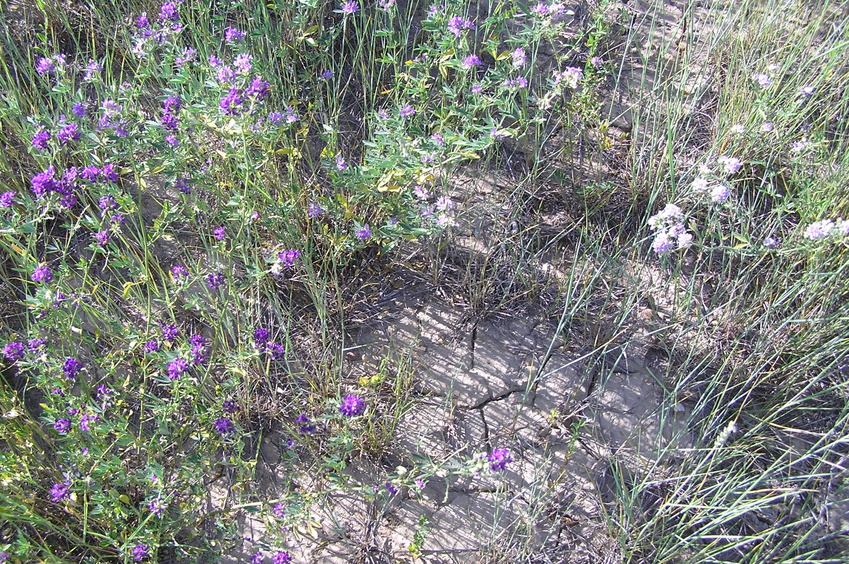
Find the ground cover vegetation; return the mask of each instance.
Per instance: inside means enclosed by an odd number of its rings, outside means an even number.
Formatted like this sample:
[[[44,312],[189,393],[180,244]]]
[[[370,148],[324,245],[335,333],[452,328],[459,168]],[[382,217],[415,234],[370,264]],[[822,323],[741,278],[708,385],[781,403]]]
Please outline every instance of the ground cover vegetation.
[[[750,0],[739,2],[467,2],[462,0],[123,2],[4,1],[0,77],[0,266],[2,371],[0,375],[0,562],[212,562],[244,544],[239,517],[249,514],[267,524],[266,536],[250,546],[253,562],[289,563],[318,526],[314,512],[342,490],[383,509],[396,496],[416,497],[427,483],[467,476],[499,481],[516,455],[505,445],[480,445],[472,455],[388,457],[399,420],[417,405],[416,365],[410,356],[380,358],[379,369],[363,378],[349,371],[350,329],[378,311],[381,295],[411,276],[428,281],[434,294],[451,295],[471,320],[541,310],[558,338],[572,342],[584,366],[603,371],[635,339],[633,327],[649,325],[648,342],[663,392],[659,418],[687,409],[687,448],[673,441],[633,468],[611,461],[607,496],[599,495],[611,562],[844,562],[849,556],[849,529],[832,526],[849,507],[847,282],[849,142],[849,13],[842,2]],[[495,541],[464,561],[569,562],[568,546],[535,545],[515,531],[508,544]],[[283,436],[284,492],[269,499],[256,480],[263,438]],[[491,206],[498,218],[477,250],[459,245],[471,206]],[[428,561],[428,524],[424,516],[410,533],[406,557]],[[498,180],[483,201],[458,187],[457,179]],[[356,479],[348,467],[364,460],[386,468],[370,480]],[[585,419],[554,411],[551,416],[581,440]]]

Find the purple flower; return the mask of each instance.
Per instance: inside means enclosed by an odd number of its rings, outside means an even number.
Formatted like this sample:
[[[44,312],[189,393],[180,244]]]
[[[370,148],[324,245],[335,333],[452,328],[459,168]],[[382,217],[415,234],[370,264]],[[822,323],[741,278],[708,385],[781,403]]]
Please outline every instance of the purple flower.
[[[808,239],[815,240],[823,239],[831,235],[833,228],[834,230],[835,225],[833,221],[829,219],[825,219],[811,224],[805,229],[804,237]]]
[[[774,237],[768,236],[763,241],[763,246],[769,248],[773,248],[777,246],[778,242]]]
[[[55,170],[52,164],[48,169],[43,172],[39,173],[32,177],[31,184],[33,193],[39,198],[44,197],[47,193],[56,189],[57,185],[56,179],[54,178]]]
[[[333,76],[333,71],[329,69],[325,69],[327,70],[322,71],[321,75],[320,75],[322,79],[326,80],[330,80]]]
[[[235,429],[235,427],[231,420],[227,418],[218,418],[214,423],[215,430],[222,436],[232,433]]]
[[[212,273],[207,275],[206,279],[207,287],[213,290],[219,289],[225,282],[225,278],[223,273]]]
[[[80,424],[80,429],[84,431],[89,431],[90,429],[89,423],[96,421],[100,418],[96,415],[85,414],[81,417]]]
[[[482,85],[478,84],[472,86],[471,91],[474,94],[480,94],[483,90],[483,89]]]
[[[160,10],[159,19],[163,21],[168,21],[175,22],[179,20],[179,16],[175,2],[166,2],[161,5]]]
[[[191,188],[188,183],[188,179],[182,178],[178,178],[175,183],[175,187],[182,193],[187,195],[191,193]]]
[[[273,564],[287,564],[291,563],[292,559],[288,553],[289,552],[281,551],[276,553],[273,557]]]
[[[3,351],[4,357],[8,360],[12,362],[16,362],[24,357],[24,347],[23,343],[17,342],[10,342],[5,345]]]
[[[61,418],[56,420],[53,426],[58,433],[62,435],[66,434],[70,431],[71,425],[71,420],[67,418]]]
[[[91,183],[95,182],[99,179],[100,175],[100,170],[95,166],[88,166],[84,167],[80,174],[81,177]]]
[[[182,68],[185,64],[194,60],[197,55],[197,51],[190,47],[185,47],[181,55],[175,58],[175,66],[178,68]]]
[[[385,487],[387,491],[390,496],[393,496],[398,493],[398,489],[394,485],[389,482],[385,482]]]
[[[243,100],[241,96],[242,92],[239,88],[234,88],[229,90],[228,94],[223,98],[221,100],[219,106],[222,112],[226,115],[237,115],[241,112],[239,106],[242,104]]]
[[[225,41],[228,43],[235,43],[242,42],[246,36],[246,32],[240,30],[232,27],[228,27],[225,31]]]
[[[272,359],[277,360],[285,358],[285,348],[283,345],[276,343],[269,343],[266,348],[267,353],[271,355]]]
[[[178,147],[180,142],[178,138],[173,134],[170,134],[165,137],[165,141],[169,146],[173,148],[177,148]]]
[[[83,365],[79,360],[73,357],[68,357],[63,364],[63,371],[67,379],[71,379],[76,378],[78,374]]]
[[[167,325],[161,325],[161,331],[162,337],[165,341],[174,342],[179,335],[179,330],[175,324],[169,324]]]
[[[145,11],[136,19],[136,26],[140,29],[144,29],[149,27],[149,20],[147,16]]]
[[[335,159],[336,161],[336,166],[337,170],[341,171],[347,169],[347,163],[341,154],[337,154]]]
[[[269,83],[260,77],[258,77],[253,79],[250,86],[245,90],[245,94],[249,97],[255,98],[260,101],[267,97],[269,90]]]
[[[139,562],[149,557],[149,547],[146,545],[142,545],[140,544],[135,546],[132,550],[132,557],[135,562]]]
[[[81,137],[78,125],[75,123],[64,125],[57,134],[57,135],[62,145],[65,145],[72,141],[79,141]]]
[[[470,55],[464,59],[461,66],[465,69],[470,69],[474,67],[478,66],[482,64],[482,60],[476,55]]]
[[[222,408],[225,413],[232,414],[238,411],[238,406],[236,402],[232,400],[225,400],[222,404]]]
[[[296,419],[296,421],[299,425],[299,433],[304,434],[310,434],[314,433],[317,429],[316,425],[312,424],[310,419],[307,415],[302,413]]]
[[[70,482],[65,482],[63,483],[58,483],[53,485],[50,491],[51,498],[51,502],[56,503],[68,498],[70,495]]]
[[[720,203],[726,201],[730,194],[729,188],[722,184],[712,187],[710,194],[711,200],[716,203]]]
[[[347,417],[352,417],[360,415],[364,413],[366,406],[365,401],[361,396],[353,395],[347,395],[342,401],[339,407],[339,410],[341,414]]]
[[[416,110],[410,105],[406,105],[401,108],[400,113],[401,118],[405,118],[413,116],[416,112]]]
[[[222,226],[218,227],[213,230],[213,235],[216,240],[221,241],[225,239],[226,235],[226,227]]]
[[[285,518],[286,510],[286,506],[281,503],[277,503],[273,509],[273,514],[276,518],[281,519]]]
[[[40,58],[35,67],[38,74],[42,76],[51,72],[56,69],[56,64],[51,59],[42,57]]]
[[[362,228],[356,231],[355,233],[355,237],[361,241],[365,241],[371,237],[372,233],[369,224],[364,224]]]
[[[490,468],[494,471],[498,471],[505,470],[507,464],[513,460],[507,448],[503,448],[501,449],[494,449],[492,453],[489,455],[488,460],[491,463]]]
[[[653,250],[659,255],[667,253],[675,248],[675,244],[674,239],[665,232],[659,232],[656,236],[652,244]]]
[[[236,68],[237,72],[243,74],[249,74],[252,68],[252,56],[248,54],[243,53],[236,56],[234,60],[233,64]]]
[[[34,269],[32,273],[31,278],[34,282],[38,282],[49,283],[53,278],[53,274],[50,269],[46,266],[39,266]]]
[[[357,2],[353,0],[349,0],[343,4],[341,8],[341,12],[346,15],[351,15],[357,12],[359,9]]]
[[[523,48],[518,48],[511,52],[512,60],[514,67],[518,68],[524,66],[526,62],[526,54]]]
[[[255,553],[251,559],[251,564],[262,564],[264,559],[264,554],[262,550],[260,550]]]
[[[175,281],[180,281],[181,278],[187,278],[189,275],[189,271],[185,266],[181,265],[177,265],[171,268],[171,272],[173,277]]]
[[[202,335],[195,335],[190,338],[191,352],[192,357],[191,364],[194,366],[207,364],[209,360],[209,356],[208,343]]]
[[[281,262],[283,267],[287,269],[290,269],[294,267],[295,260],[301,257],[301,253],[294,249],[289,249],[278,254],[278,257]]]
[[[236,73],[231,67],[227,66],[221,66],[219,59],[219,66],[213,65],[213,67],[218,68],[216,75],[217,81],[228,84],[235,82],[236,78]]]
[[[14,198],[17,192],[13,191],[8,191],[0,194],[0,208],[11,208],[14,203]]]
[[[146,354],[150,354],[158,352],[160,349],[160,345],[158,341],[154,340],[151,340],[144,343],[143,348],[143,352]]]
[[[378,115],[380,119],[387,119],[390,117],[388,112],[386,109],[383,109],[379,110]]]
[[[270,332],[265,328],[261,327],[257,327],[254,332],[254,342],[257,348],[261,348],[269,342],[270,338]]]
[[[85,73],[83,77],[83,82],[92,82],[96,79],[98,74],[102,72],[103,68],[100,64],[92,60],[85,68]]]
[[[741,169],[742,165],[741,160],[735,157],[721,156],[717,159],[718,163],[722,165],[724,170],[725,174],[735,174]]]
[[[459,16],[454,16],[449,19],[447,26],[449,31],[457,37],[460,37],[465,30],[475,29],[475,24],[470,20],[465,20]]]
[[[178,357],[167,365],[168,378],[172,380],[179,379],[184,373],[188,371],[189,367],[188,362],[184,359]]]
[[[165,113],[162,118],[161,122],[163,127],[167,131],[177,131],[179,124],[179,118],[171,113]]]
[[[100,173],[104,180],[114,183],[118,183],[120,179],[120,176],[114,165],[110,163],[105,165],[101,170]]]
[[[97,242],[100,247],[105,246],[109,241],[111,237],[111,233],[105,230],[104,231],[96,232],[93,236]]]
[[[46,345],[46,340],[38,338],[34,338],[29,340],[27,344],[28,348],[31,352],[37,351]]]
[[[317,218],[323,215],[325,210],[317,203],[309,203],[307,213],[310,218]]]
[[[51,135],[49,131],[42,130],[35,134],[32,139],[32,146],[37,149],[42,150],[48,150],[48,142],[51,137]]]

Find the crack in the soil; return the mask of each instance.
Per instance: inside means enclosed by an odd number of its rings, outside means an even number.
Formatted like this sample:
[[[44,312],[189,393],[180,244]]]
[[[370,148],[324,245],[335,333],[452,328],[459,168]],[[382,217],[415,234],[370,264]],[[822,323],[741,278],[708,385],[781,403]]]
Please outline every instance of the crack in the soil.
[[[488,398],[477,404],[470,407],[464,409],[468,410],[476,410],[481,409],[490,403],[504,400],[516,392],[523,391],[523,387],[516,387],[505,392],[497,396],[492,397]]]

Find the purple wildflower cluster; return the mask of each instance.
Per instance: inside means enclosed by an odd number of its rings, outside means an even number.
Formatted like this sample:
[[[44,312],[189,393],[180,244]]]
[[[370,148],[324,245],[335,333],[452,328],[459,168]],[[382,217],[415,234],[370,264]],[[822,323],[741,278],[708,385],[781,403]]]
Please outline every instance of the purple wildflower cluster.
[[[214,273],[211,273],[206,276],[206,283],[208,288],[212,290],[217,290],[224,285],[226,281],[223,273],[218,272]]]
[[[77,359],[73,357],[67,357],[63,364],[63,372],[66,378],[70,380],[75,379],[78,375],[83,366],[81,362]]]
[[[16,362],[24,358],[25,353],[24,344],[20,342],[10,342],[5,345],[3,350],[3,354],[6,359],[11,362]]]
[[[149,546],[140,544],[135,546],[132,550],[132,557],[134,562],[140,562],[148,558],[149,558]]]
[[[342,4],[340,11],[343,15],[352,15],[358,11],[359,11],[359,6],[357,2],[353,0],[349,0]]]
[[[496,471],[504,471],[508,463],[512,462],[513,460],[507,448],[501,448],[499,449],[494,449],[492,453],[488,456],[488,460],[490,463],[491,470]]]
[[[514,67],[518,68],[523,67],[526,63],[526,54],[523,48],[518,48],[511,52],[511,56]]]
[[[583,76],[583,70],[576,67],[567,67],[562,71],[555,71],[553,79],[555,87],[556,86],[562,83],[573,90],[578,88],[579,83]]]
[[[468,70],[483,64],[482,60],[476,55],[473,54],[468,56],[462,61],[461,66],[464,69]]]
[[[475,26],[474,22],[470,20],[466,20],[459,16],[454,16],[449,19],[447,26],[448,31],[457,37],[460,37],[466,30],[474,30]]]
[[[306,414],[302,413],[296,418],[296,422],[299,426],[297,431],[301,434],[306,434],[308,435],[316,432],[317,427]]]
[[[179,126],[179,119],[178,115],[182,105],[180,98],[177,96],[172,96],[165,99],[163,103],[164,111],[161,123],[163,128],[166,132],[166,141],[170,146],[175,147],[179,146],[179,141],[176,136]]]
[[[179,379],[189,370],[189,363],[184,359],[179,357],[167,364],[166,368],[169,380],[175,380]]]
[[[209,362],[209,342],[201,335],[192,335],[189,340],[191,360],[190,363],[193,366],[204,365]]]
[[[804,233],[805,238],[811,240],[820,240],[832,237],[836,238],[849,236],[849,221],[839,218],[836,220],[826,219],[815,222],[808,225]]]
[[[220,435],[225,436],[231,434],[235,430],[235,426],[229,418],[224,417],[217,419],[214,423],[214,428]]]
[[[233,27],[228,27],[225,31],[225,43],[239,43],[243,41],[246,37],[246,32]]]
[[[285,270],[290,270],[294,267],[296,259],[297,260],[301,257],[301,253],[297,250],[293,249],[289,249],[278,253],[278,259],[279,259],[281,268]]]
[[[65,481],[67,482],[57,483],[53,485],[50,491],[50,496],[51,502],[55,503],[59,503],[61,501],[70,497],[70,482]]]
[[[342,415],[346,417],[352,417],[362,415],[365,411],[366,407],[365,400],[360,396],[351,394],[344,397],[339,406],[339,410]]]
[[[656,232],[652,247],[655,252],[659,255],[665,254],[676,248],[682,249],[690,246],[694,237],[687,232],[683,222],[683,213],[679,207],[670,203],[662,210],[649,219],[649,224]]]
[[[369,239],[370,239],[372,235],[372,231],[369,224],[364,224],[359,230],[355,231],[355,237],[362,242],[364,242]]]
[[[15,202],[14,198],[16,195],[16,191],[7,191],[0,194],[0,208],[11,208]]]

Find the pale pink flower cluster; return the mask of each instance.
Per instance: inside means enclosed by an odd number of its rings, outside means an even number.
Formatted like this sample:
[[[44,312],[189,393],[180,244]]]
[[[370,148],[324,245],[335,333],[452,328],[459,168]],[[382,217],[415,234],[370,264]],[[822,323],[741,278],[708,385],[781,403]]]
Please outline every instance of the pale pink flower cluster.
[[[568,67],[561,71],[555,71],[554,76],[554,84],[558,86],[561,82],[572,89],[576,89],[583,75],[582,69],[575,67]]]
[[[653,250],[659,255],[665,254],[676,248],[682,249],[688,247],[692,244],[693,238],[692,234],[686,231],[683,221],[684,218],[681,209],[676,205],[669,203],[665,208],[650,218],[648,222],[651,227],[655,230],[655,238],[652,244]]]

